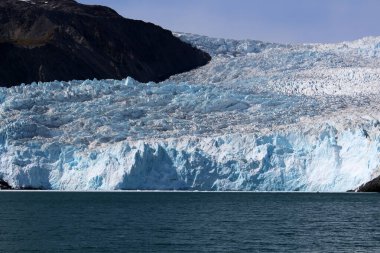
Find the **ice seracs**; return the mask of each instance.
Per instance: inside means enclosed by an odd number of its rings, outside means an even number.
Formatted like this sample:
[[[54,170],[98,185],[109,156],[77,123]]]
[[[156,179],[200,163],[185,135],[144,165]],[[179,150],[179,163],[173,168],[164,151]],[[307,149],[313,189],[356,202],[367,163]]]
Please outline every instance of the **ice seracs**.
[[[213,58],[210,64],[190,72],[175,76],[171,81],[189,81],[202,83],[223,85],[230,87],[269,91],[274,91],[287,94],[301,94],[313,96],[324,95],[371,95],[379,92],[380,62],[380,37],[370,37],[352,42],[333,44],[284,45],[257,41],[239,41],[224,39],[213,39],[203,36],[187,34],[176,34],[180,39],[195,45],[209,53]]]
[[[160,189],[282,191],[344,191],[353,189],[379,175],[380,128],[379,91],[379,38],[368,38],[358,41],[327,45],[284,45],[254,41],[233,41],[186,34],[176,34],[182,39],[209,52],[214,58],[209,64],[193,71],[174,76],[161,83],[140,83],[130,78],[123,80],[94,80],[32,84],[0,90],[0,178],[14,187],[27,187],[69,190]]]

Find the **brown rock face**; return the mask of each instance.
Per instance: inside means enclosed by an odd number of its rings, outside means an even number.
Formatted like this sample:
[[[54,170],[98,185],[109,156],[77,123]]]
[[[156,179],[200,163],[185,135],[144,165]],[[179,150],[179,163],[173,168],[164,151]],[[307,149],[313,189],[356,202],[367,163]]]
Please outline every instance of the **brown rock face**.
[[[161,81],[174,74],[181,73],[206,64],[211,59],[209,55],[181,41],[170,32],[150,23],[123,18],[110,8],[99,6],[92,6],[80,4],[72,0],[0,0],[0,86],[10,86],[37,81],[48,81],[59,80],[66,81],[76,79],[120,79],[130,76],[142,82],[153,81]]]

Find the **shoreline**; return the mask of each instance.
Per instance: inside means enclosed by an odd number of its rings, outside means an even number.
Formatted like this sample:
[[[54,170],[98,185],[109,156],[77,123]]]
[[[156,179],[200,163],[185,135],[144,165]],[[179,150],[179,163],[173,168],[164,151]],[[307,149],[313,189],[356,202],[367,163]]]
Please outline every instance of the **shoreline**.
[[[108,191],[100,190],[79,191],[71,190],[24,190],[17,189],[13,190],[0,190],[0,193],[5,192],[9,193],[10,192],[20,193],[21,192],[27,192],[31,193],[35,192],[46,193],[193,193],[206,194],[204,193],[222,194],[226,193],[229,194],[236,194],[240,193],[251,194],[364,194],[378,194],[378,192],[310,192],[288,191],[197,191],[163,190],[106,190]]]

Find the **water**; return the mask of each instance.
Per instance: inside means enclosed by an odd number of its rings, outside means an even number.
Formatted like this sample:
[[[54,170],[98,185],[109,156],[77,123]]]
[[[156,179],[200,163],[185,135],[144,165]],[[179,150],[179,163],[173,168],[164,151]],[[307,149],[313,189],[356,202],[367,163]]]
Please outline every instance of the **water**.
[[[70,193],[48,192],[0,192],[1,205],[0,222],[0,252],[7,252],[380,252],[380,194],[326,194],[264,193],[115,193]]]

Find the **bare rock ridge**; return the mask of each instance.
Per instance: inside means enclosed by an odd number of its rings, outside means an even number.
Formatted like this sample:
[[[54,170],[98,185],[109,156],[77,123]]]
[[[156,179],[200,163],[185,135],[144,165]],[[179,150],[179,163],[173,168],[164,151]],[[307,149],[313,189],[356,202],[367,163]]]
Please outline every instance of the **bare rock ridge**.
[[[0,86],[10,86],[38,81],[52,81],[57,80],[66,81],[76,79],[120,79],[130,76],[142,82],[153,81],[161,81],[172,75],[191,70],[209,62],[211,58],[208,54],[185,43],[173,36],[171,32],[153,24],[124,18],[110,8],[80,4],[73,0],[0,0]]]
[[[360,192],[380,192],[380,176],[374,179],[369,182],[362,185],[355,191]]]

